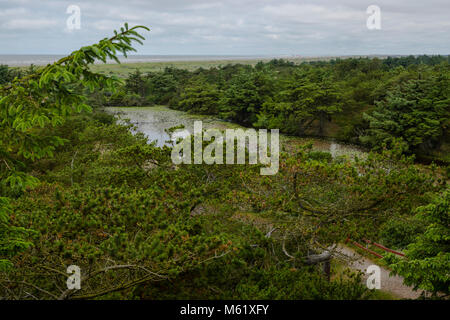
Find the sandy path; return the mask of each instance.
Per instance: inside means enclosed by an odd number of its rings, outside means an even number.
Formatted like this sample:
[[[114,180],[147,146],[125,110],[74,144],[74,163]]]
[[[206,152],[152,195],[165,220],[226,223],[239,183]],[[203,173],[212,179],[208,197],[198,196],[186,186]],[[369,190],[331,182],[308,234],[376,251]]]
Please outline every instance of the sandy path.
[[[382,266],[379,266],[381,271],[381,290],[391,293],[398,297],[402,299],[415,299],[419,297],[422,291],[413,291],[412,287],[407,286],[403,284],[403,278],[399,276],[390,276],[390,271]],[[365,275],[368,266],[372,265],[376,265],[376,263],[365,257],[361,255],[352,249],[348,247],[340,245],[336,249],[336,251],[350,258],[345,261],[350,268],[362,271]],[[366,275],[363,280],[366,281],[367,277]]]

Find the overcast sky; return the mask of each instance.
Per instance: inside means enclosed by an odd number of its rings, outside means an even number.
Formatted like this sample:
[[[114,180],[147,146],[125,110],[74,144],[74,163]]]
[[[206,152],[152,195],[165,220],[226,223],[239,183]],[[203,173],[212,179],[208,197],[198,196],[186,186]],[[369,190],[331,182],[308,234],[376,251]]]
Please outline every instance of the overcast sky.
[[[95,1],[33,0],[0,0],[0,54],[65,54],[110,35],[126,21],[131,25],[142,24],[151,28],[151,32],[145,34],[146,38],[145,45],[138,47],[138,54],[171,54],[302,55],[405,54],[450,54],[450,0],[382,0],[376,1],[354,0],[193,0],[99,0]],[[381,10],[381,30],[369,30],[365,24],[369,15],[365,12],[369,5],[378,5]],[[68,31],[65,23],[70,15],[65,12],[69,5],[78,5],[81,10],[81,29]]]

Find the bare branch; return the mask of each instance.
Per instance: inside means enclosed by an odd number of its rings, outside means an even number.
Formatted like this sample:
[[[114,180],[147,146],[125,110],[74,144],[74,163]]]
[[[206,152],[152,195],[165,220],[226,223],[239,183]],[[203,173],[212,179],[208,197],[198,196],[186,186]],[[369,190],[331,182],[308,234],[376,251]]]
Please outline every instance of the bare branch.
[[[5,280],[1,280],[1,282],[12,283],[21,284],[29,286],[54,298],[55,299],[59,298],[55,295],[46,290],[39,287],[35,285],[28,283],[24,281],[19,281]]]

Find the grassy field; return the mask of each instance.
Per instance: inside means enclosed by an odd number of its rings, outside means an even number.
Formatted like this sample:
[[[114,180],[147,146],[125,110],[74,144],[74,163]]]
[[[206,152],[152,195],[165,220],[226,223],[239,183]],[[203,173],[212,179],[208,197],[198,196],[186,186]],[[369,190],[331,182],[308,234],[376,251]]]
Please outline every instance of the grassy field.
[[[165,69],[163,68],[170,67],[184,69],[191,71],[201,68],[209,68],[238,63],[254,65],[263,59],[255,60],[249,60],[227,60],[205,61],[181,61],[159,62],[121,63],[123,64],[97,64],[92,66],[91,69],[96,72],[124,77],[138,69],[143,73],[161,71]]]
[[[191,71],[201,68],[205,68],[206,69],[214,67],[223,66],[229,64],[238,64],[236,63],[254,65],[260,61],[268,61],[271,59],[267,58],[268,59],[248,59],[234,60],[230,59],[222,60],[196,61],[176,61],[152,62],[120,63],[122,64],[112,63],[103,64],[101,63],[95,64],[90,67],[92,71],[108,75],[114,75],[123,78],[127,77],[131,73],[138,69],[143,73],[150,72],[155,72],[164,70],[164,68],[169,67],[184,69]],[[14,69],[24,70],[30,68],[27,66],[22,66],[18,67],[11,67]],[[301,62],[306,60],[299,59],[289,59],[289,60]],[[311,58],[311,60],[316,60],[319,58]]]
[[[212,60],[180,61],[148,62],[122,63],[121,64],[113,63],[106,63],[108,64],[99,63],[95,64],[90,68],[95,72],[108,75],[115,75],[119,77],[124,78],[137,69],[144,73],[149,72],[155,72],[164,70],[164,68],[169,67],[184,69],[191,71],[201,68],[205,69],[233,64],[242,64],[255,65],[260,61],[267,62],[277,57],[269,57],[267,58],[232,59]],[[367,57],[365,56],[325,56],[321,57],[278,57],[287,61],[291,61],[297,64],[304,62],[319,61],[328,61],[332,59],[341,58],[341,59],[350,58]],[[11,68],[24,70],[29,68],[29,66],[12,66]],[[369,57],[385,58],[385,56],[371,56]]]
[[[171,67],[175,68],[184,69],[191,71],[201,68],[205,69],[232,64],[243,64],[254,65],[260,61],[267,62],[274,58],[259,58],[257,59],[240,59],[232,60],[234,59],[218,60],[194,61],[179,61],[157,62],[121,63],[123,64],[96,64],[91,67],[93,71],[104,74],[111,75],[115,75],[119,77],[124,77],[138,69],[143,73],[150,72],[160,71],[167,67]],[[284,60],[291,61],[295,63],[299,63],[313,61],[327,61],[338,57],[333,57],[305,57],[283,58]]]

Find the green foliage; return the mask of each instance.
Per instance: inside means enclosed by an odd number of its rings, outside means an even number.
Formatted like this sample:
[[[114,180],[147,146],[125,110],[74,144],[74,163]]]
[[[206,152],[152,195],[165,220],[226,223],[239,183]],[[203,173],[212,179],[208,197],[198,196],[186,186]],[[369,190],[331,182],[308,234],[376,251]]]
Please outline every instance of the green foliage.
[[[408,245],[407,260],[393,261],[393,269],[405,277],[406,282],[431,291],[448,293],[448,190],[427,207],[428,194],[442,191],[448,185],[436,166],[418,167],[404,151],[420,152],[425,144],[436,149],[447,127],[448,106],[445,68],[449,65],[443,58],[361,59],[336,60],[298,65],[282,60],[259,63],[255,66],[230,65],[192,71],[169,68],[143,75],[138,69],[123,82],[92,72],[90,66],[94,60],[117,59],[115,53],[132,51],[131,42],[142,39],[135,29],[126,27],[120,33],[95,45],[83,48],[47,67],[28,70],[25,77],[9,80],[0,90],[0,179],[0,281],[0,296],[8,298],[75,299],[123,299],[127,298],[176,299],[358,299],[371,298],[357,274],[327,280],[319,266],[307,265],[305,256],[341,242],[350,234],[353,239],[367,238],[400,247]],[[273,176],[260,176],[259,165],[172,165],[170,147],[158,147],[139,133],[132,135],[132,125],[116,125],[113,117],[88,107],[88,101],[96,105],[137,105],[165,103],[189,112],[213,115],[251,126],[277,128],[284,132],[299,135],[327,135],[336,123],[341,128],[340,135],[349,139],[376,134],[371,119],[385,120],[408,131],[408,136],[391,132],[388,126],[381,126],[388,139],[379,142],[381,154],[372,152],[361,159],[333,158],[330,153],[313,151],[311,144],[281,153],[279,173]],[[72,264],[80,265],[83,276],[81,291],[63,290],[67,279],[66,268]],[[400,115],[399,105],[411,107],[405,115]],[[411,117],[425,117],[421,124]],[[367,115],[367,123],[360,116],[364,110]],[[410,216],[418,208],[417,218]]]
[[[4,272],[9,270],[13,267],[10,259],[19,252],[23,251],[32,245],[32,243],[23,239],[28,235],[29,231],[24,228],[18,227],[14,227],[10,226],[10,222],[11,206],[9,199],[4,197],[0,197],[0,257],[2,257],[0,260],[0,271]]]
[[[190,273],[170,291],[161,291],[162,287],[172,285],[168,282],[156,283],[154,287],[146,290],[138,290],[138,294],[145,299],[200,299],[206,296],[210,299],[238,299],[253,300],[257,299],[284,300],[320,300],[324,299],[333,300],[368,299],[373,295],[367,288],[362,285],[361,278],[358,274],[350,274],[347,279],[342,277],[330,282],[322,275],[312,269],[296,269],[281,265],[267,269],[251,267],[244,262],[234,258],[226,260],[226,265],[217,263],[211,264],[207,270],[201,271],[201,277],[197,274]]]
[[[29,168],[37,171],[42,182],[38,187],[28,191],[14,203],[12,208],[15,213],[14,228],[27,227],[36,231],[27,237],[34,243],[34,247],[11,259],[17,267],[7,273],[8,280],[19,284],[25,281],[47,291],[47,294],[27,286],[27,291],[42,298],[123,298],[132,292],[142,297],[221,297],[246,298],[250,289],[259,297],[287,298],[291,299],[326,297],[334,299],[362,297],[365,291],[359,283],[346,281],[328,283],[317,269],[304,268],[300,259],[295,264],[297,271],[291,271],[291,262],[273,269],[272,264],[284,256],[278,235],[272,240],[266,238],[260,229],[235,217],[230,207],[234,202],[233,192],[242,189],[241,177],[244,172],[259,176],[257,167],[238,166],[232,169],[221,166],[182,166],[176,170],[172,166],[169,147],[159,148],[147,143],[142,135],[132,135],[126,127],[116,125],[106,115],[96,113],[73,116],[60,127],[46,129],[71,142],[57,148],[54,159],[40,159]],[[70,264],[79,265],[86,276],[81,291],[60,292],[58,287],[63,287],[66,280],[65,269]],[[297,283],[296,288],[284,285],[298,276],[306,280],[304,284]],[[219,295],[212,290],[200,290],[204,284],[224,292]],[[294,249],[294,239],[288,239],[286,246],[290,251]],[[8,287],[15,292],[21,291],[21,285]],[[109,294],[116,289],[122,293],[114,295]],[[212,180],[204,180],[205,176],[213,176]],[[301,248],[301,254],[305,254],[307,248]]]
[[[410,80],[398,86],[387,94],[386,99],[377,103],[377,108],[370,114],[365,114],[364,117],[369,122],[370,128],[366,131],[367,135],[361,137],[361,141],[375,147],[379,148],[384,144],[388,146],[392,146],[392,142],[396,139],[401,139],[404,143],[405,149],[415,153],[421,149],[427,151],[433,149],[442,142],[450,120],[450,100],[449,73],[442,74],[424,79]]]
[[[147,83],[148,83],[149,99],[152,103],[160,105],[170,103],[177,91],[179,85],[179,81],[176,76],[171,73],[168,69],[165,73],[158,73],[150,74],[146,77],[148,78]]]
[[[328,79],[326,74],[320,74],[304,72],[299,72],[294,74],[293,78],[286,82],[285,87],[275,98],[264,103],[263,111],[256,126],[274,128],[285,128],[288,133],[302,135],[307,134],[314,121],[318,121],[318,134],[322,136],[325,122],[331,120],[331,116],[341,110],[340,99],[335,87],[330,79]]]
[[[113,89],[117,83],[118,79],[92,73],[88,67],[97,59],[104,61],[108,58],[117,60],[116,52],[121,51],[125,56],[128,51],[134,50],[130,45],[132,40],[141,41],[137,38],[143,38],[135,31],[138,27],[128,29],[119,33],[115,32],[115,36],[109,39],[104,39],[97,44],[88,47],[84,47],[68,56],[28,76],[15,80],[10,84],[0,89],[0,110],[2,117],[0,139],[0,152],[3,156],[3,163],[1,168],[2,180],[11,174],[19,158],[34,160],[53,155],[55,148],[64,142],[56,136],[42,136],[38,135],[38,129],[50,126],[54,127],[63,123],[66,117],[72,113],[91,109],[85,102],[86,98],[78,92],[80,87],[86,87],[92,90],[96,87],[106,86]]]
[[[145,82],[139,69],[135,69],[137,70],[135,72],[130,74],[128,78],[126,79],[125,88],[129,91],[135,94],[139,94],[143,96],[145,95]]]
[[[41,298],[57,298],[64,294],[57,287],[63,287],[66,280],[65,268],[71,264],[79,265],[87,277],[80,291],[69,291],[62,298],[108,298],[123,299],[131,296],[155,299],[194,298],[251,299],[358,299],[371,297],[357,278],[337,278],[328,283],[320,268],[305,265],[303,257],[317,247],[310,245],[317,243],[324,247],[342,241],[351,232],[354,238],[365,237],[376,239],[380,227],[395,214],[404,214],[424,203],[423,194],[438,188],[433,177],[415,168],[408,159],[398,159],[398,155],[387,152],[383,155],[374,154],[356,162],[331,160],[327,153],[317,153],[306,145],[293,154],[282,153],[279,174],[272,176],[260,176],[258,165],[223,166],[219,165],[172,166],[169,147],[160,148],[148,143],[142,134],[131,135],[129,126],[117,126],[109,115],[96,113],[73,116],[61,126],[43,129],[43,134],[52,133],[71,142],[58,147],[53,159],[41,159],[29,165],[42,182],[39,186],[26,192],[11,206],[15,216],[12,226],[35,229],[35,233],[26,237],[35,245],[11,260],[18,267],[8,272],[8,280],[18,284],[8,289],[16,293],[23,289],[22,282],[32,283],[50,294],[28,287],[26,291]],[[270,237],[264,236],[275,227]]]
[[[7,65],[0,65],[0,85],[9,82],[11,80],[10,77],[9,70]]]
[[[392,248],[402,249],[412,242],[413,242],[418,233],[422,233],[424,228],[422,224],[419,220],[409,217],[393,217],[386,222],[380,229],[380,236],[383,242],[387,247]]]
[[[133,190],[125,187],[82,188],[76,187],[62,191],[57,187],[43,185],[34,192],[35,201],[32,196],[22,200],[15,210],[25,212],[33,208],[31,214],[18,216],[17,224],[26,224],[37,232],[35,237],[36,251],[31,251],[15,260],[16,264],[22,266],[16,273],[11,273],[10,278],[20,281],[22,273],[27,272],[26,280],[57,294],[57,285],[64,286],[65,276],[54,281],[54,272],[35,273],[38,269],[47,270],[54,268],[64,270],[68,265],[75,264],[81,267],[86,277],[83,283],[83,289],[80,293],[71,292],[69,295],[94,297],[105,289],[109,291],[117,287],[131,287],[137,282],[172,278],[211,257],[225,253],[230,246],[222,234],[206,232],[202,227],[202,218],[189,219],[190,209],[198,199],[194,196],[198,191],[175,179],[174,183],[156,182],[148,189]],[[116,272],[108,272],[103,268],[118,265],[132,265]],[[107,285],[102,284],[105,275],[110,279]],[[47,240],[50,234],[52,241]]]
[[[92,91],[96,88],[103,87],[112,88],[117,85],[118,79],[96,74],[90,71],[89,67],[96,59],[105,62],[107,58],[117,60],[116,53],[121,52],[125,55],[130,51],[136,51],[131,46],[132,41],[141,42],[142,36],[135,31],[140,28],[148,29],[139,26],[129,29],[126,23],[119,34],[116,30],[113,38],[101,40],[98,44],[84,47],[52,64],[36,70],[32,66],[27,75],[20,78],[16,77],[11,81],[0,87],[0,196],[15,196],[29,187],[36,185],[37,179],[26,172],[26,162],[54,156],[54,150],[66,141],[50,132],[46,135],[41,134],[42,129],[49,127],[53,128],[63,124],[67,117],[75,112],[88,111],[92,109],[86,104],[86,98],[82,93],[82,89],[86,87]],[[18,230],[9,227],[4,217],[0,227],[0,232],[4,237],[0,246],[0,256],[3,262],[10,255],[15,253],[19,247],[23,249],[29,244],[12,235],[13,231],[20,237]],[[0,211],[3,216],[8,212],[8,200],[0,202]]]
[[[328,152],[316,151],[312,151],[308,153],[309,159],[320,161],[330,162],[332,159],[332,155]]]
[[[394,273],[399,274],[404,277],[406,284],[422,289],[426,290],[436,295],[440,293],[448,296],[450,293],[450,279],[449,275],[450,265],[450,191],[448,188],[440,194],[436,194],[430,204],[420,207],[416,211],[416,217],[426,225],[425,231],[418,234],[413,242],[409,244],[405,253],[407,258],[403,260],[397,259],[391,256],[387,259]]]
[[[292,269],[279,272],[272,270],[263,274],[254,273],[247,279],[238,285],[237,292],[238,296],[244,299],[289,299],[296,300],[299,296],[303,299],[320,300],[353,300],[370,297],[368,290],[361,285],[361,277],[353,273],[348,280],[340,279],[330,282],[316,274],[311,275],[307,273]]]
[[[207,83],[203,81],[199,81],[194,83],[190,86],[186,87],[184,92],[182,93],[178,102],[178,109],[188,111],[193,113],[206,114],[216,114],[218,110],[218,106],[219,92],[216,86]]]
[[[10,68],[6,65],[0,65],[0,85],[6,84],[6,83],[10,82],[17,77],[21,77],[25,72],[25,74],[33,71],[33,65],[31,65],[29,69],[26,71],[21,70],[17,68]]]
[[[244,124],[251,125],[257,120],[256,116],[259,112],[265,100],[273,91],[272,86],[271,75],[266,72],[254,72],[242,71],[232,77],[221,99],[221,109],[220,116],[225,119],[227,119]]]
[[[435,159],[446,162],[448,145],[449,79],[448,56],[412,56],[400,58],[374,59],[365,58],[310,62],[298,64],[280,59],[258,63],[254,66],[233,64],[191,71],[171,68],[166,68],[162,71],[143,74],[139,71],[129,74],[126,84],[117,94],[104,93],[103,105],[138,105],[167,104],[174,108],[196,113],[213,115],[251,127],[276,128],[284,133],[303,136],[318,136],[331,137],[379,150],[385,146],[391,149],[395,141],[403,140],[403,152],[417,155],[420,160]]]

